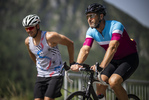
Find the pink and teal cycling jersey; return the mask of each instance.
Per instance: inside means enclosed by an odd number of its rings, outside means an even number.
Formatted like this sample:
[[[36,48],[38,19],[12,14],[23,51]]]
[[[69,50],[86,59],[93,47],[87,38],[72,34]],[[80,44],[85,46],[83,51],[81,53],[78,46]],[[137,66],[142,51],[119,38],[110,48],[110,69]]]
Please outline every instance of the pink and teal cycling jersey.
[[[93,40],[97,41],[98,44],[106,50],[107,50],[107,49],[109,45],[110,41],[115,40],[119,41],[119,45],[117,51],[114,56],[113,59],[121,59],[129,55],[137,52],[136,46],[136,42],[134,40],[130,39],[130,38],[124,27],[120,22],[113,20],[109,20],[105,22],[105,26],[103,32],[102,30],[102,35],[94,28],[89,28],[86,33],[86,37],[85,41],[83,45],[87,45],[91,47],[93,42]]]

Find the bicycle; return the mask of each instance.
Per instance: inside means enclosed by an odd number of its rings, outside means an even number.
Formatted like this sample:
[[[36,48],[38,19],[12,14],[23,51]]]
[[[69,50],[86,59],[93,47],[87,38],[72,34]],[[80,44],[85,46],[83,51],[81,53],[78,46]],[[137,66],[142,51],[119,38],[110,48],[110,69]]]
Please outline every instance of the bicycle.
[[[89,73],[89,79],[87,83],[87,87],[86,90],[78,91],[72,93],[65,99],[68,100],[101,100],[103,99],[99,99],[95,92],[95,91],[93,87],[93,83],[98,83],[108,86],[110,85],[108,84],[101,79],[100,73],[102,72],[102,68],[98,67],[97,66],[99,66],[99,63],[96,63],[96,67],[96,71],[92,71],[94,70],[90,69],[90,66],[86,64],[79,64],[83,66],[83,68],[80,68],[79,71],[84,71]],[[132,94],[128,94],[128,96],[129,100],[140,100],[136,95]],[[67,71],[71,68],[68,66],[67,67],[66,61],[63,65],[63,69],[64,67],[65,71]],[[94,78],[94,73],[95,73],[97,77],[98,75],[99,80],[98,80]],[[72,79],[71,81],[67,75],[69,81],[72,82]],[[118,100],[117,97],[116,100]]]

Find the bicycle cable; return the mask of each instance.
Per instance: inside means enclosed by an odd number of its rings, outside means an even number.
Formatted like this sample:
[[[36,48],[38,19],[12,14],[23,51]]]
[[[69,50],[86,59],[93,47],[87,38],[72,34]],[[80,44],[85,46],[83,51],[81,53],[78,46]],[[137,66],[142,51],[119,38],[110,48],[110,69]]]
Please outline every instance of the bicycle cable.
[[[63,87],[61,88],[69,93],[73,93]]]

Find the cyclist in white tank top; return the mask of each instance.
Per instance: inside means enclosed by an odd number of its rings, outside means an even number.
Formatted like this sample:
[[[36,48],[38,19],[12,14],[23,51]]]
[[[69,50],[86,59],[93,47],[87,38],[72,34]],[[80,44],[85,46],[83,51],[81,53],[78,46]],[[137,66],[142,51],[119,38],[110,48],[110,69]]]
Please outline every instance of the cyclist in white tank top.
[[[26,45],[30,56],[36,65],[38,74],[37,77],[37,78],[34,91],[34,99],[37,100],[55,100],[53,99],[61,96],[60,90],[63,82],[64,81],[61,81],[63,78],[61,74],[60,75],[60,70],[62,66],[62,61],[60,52],[58,48],[58,44],[60,44],[66,46],[68,51],[69,57],[69,64],[74,63],[74,48],[73,41],[72,41],[65,36],[57,33],[55,32],[51,32],[41,31],[40,29],[39,22],[40,24],[40,19],[37,15],[33,14],[34,15],[29,15],[24,18],[22,23],[25,28],[26,31],[29,35],[30,36],[25,39],[25,45]],[[45,89],[40,89],[42,88],[47,88]],[[48,87],[47,85],[48,83]],[[44,91],[44,95],[43,93]]]
[[[46,33],[47,33],[46,31],[42,31],[41,35],[41,39],[39,45],[35,46],[33,42],[33,38],[31,37],[29,37],[29,48],[31,51],[36,57],[36,65],[38,73],[37,77],[38,76],[43,77],[47,77],[58,76],[61,74],[59,73],[61,69],[62,63],[61,55],[59,51],[58,46],[52,47],[49,46],[46,39]]]

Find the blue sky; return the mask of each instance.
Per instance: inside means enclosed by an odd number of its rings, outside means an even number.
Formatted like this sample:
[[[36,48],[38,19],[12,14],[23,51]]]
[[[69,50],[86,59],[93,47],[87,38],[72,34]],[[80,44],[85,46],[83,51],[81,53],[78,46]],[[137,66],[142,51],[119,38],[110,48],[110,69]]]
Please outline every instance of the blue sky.
[[[149,0],[104,0],[107,2],[113,5],[123,11],[128,14],[135,19],[144,26],[148,27],[149,29]]]

